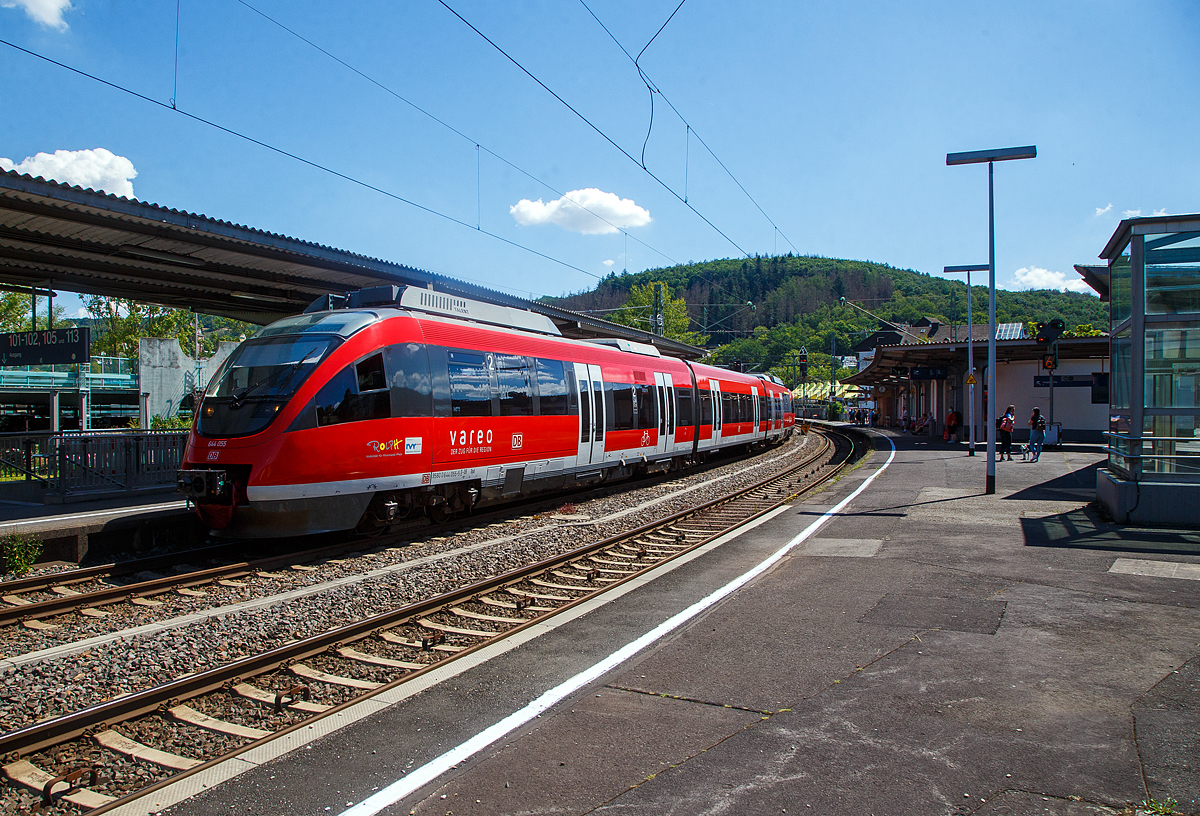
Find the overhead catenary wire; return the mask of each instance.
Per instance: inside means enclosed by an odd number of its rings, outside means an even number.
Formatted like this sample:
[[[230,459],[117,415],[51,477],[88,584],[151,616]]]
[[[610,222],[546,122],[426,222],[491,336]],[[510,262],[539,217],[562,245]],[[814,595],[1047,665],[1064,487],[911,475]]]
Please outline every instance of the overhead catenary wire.
[[[667,192],[674,196],[706,224],[732,245],[743,255],[748,258],[752,256],[727,234],[652,171],[645,167],[631,154],[606,133],[495,42],[443,0],[437,1],[463,23],[576,116],[629,160],[638,166]]]
[[[772,226],[796,252],[800,252],[796,246],[778,226],[709,145],[700,136],[678,109],[645,72],[639,63],[641,56],[683,4],[679,5],[668,19],[642,50],[637,58],[633,57],[620,41],[588,5],[586,0],[579,0],[584,8],[634,65],[650,92],[651,98],[651,129],[653,124],[653,96],[656,92],[685,125],[689,135],[694,135],[707,151]],[[685,190],[684,203],[687,203],[686,188],[686,163],[685,165]],[[643,162],[645,148],[643,144]],[[647,144],[650,134],[648,129]]]
[[[176,105],[168,104],[123,86],[28,49],[1,38],[0,43],[28,55],[146,102],[176,113],[198,123],[205,125],[361,187],[408,205],[429,214],[488,236],[513,247],[600,280],[602,276],[487,230],[483,230],[460,219],[416,202],[400,195],[322,164],[182,109]]]
[[[458,136],[475,146],[477,153],[477,176],[479,172],[478,152],[482,150],[509,167],[619,231],[629,235],[628,231],[610,221],[523,168],[480,143],[480,142],[391,88],[270,15],[255,7],[245,0],[237,0],[241,5],[287,33],[298,39],[371,84]],[[632,235],[636,241],[674,264],[680,263],[666,253]]]

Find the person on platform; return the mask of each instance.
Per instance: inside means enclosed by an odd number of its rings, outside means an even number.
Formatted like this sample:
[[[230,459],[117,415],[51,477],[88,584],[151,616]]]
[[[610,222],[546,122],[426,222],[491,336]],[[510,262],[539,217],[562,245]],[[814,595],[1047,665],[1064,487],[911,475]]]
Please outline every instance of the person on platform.
[[[954,440],[958,424],[958,412],[952,409],[948,413],[945,422],[945,428],[943,436],[944,441],[950,442]]]
[[[1001,448],[997,455],[997,461],[1003,460],[1007,456],[1007,461],[1012,461],[1012,434],[1015,428],[1015,405],[1010,404],[1006,410],[1005,414],[998,420],[999,440],[1001,444]]]
[[[1046,437],[1047,423],[1045,418],[1041,413],[1039,408],[1035,407],[1029,420],[1030,434],[1030,451],[1032,455],[1031,462],[1037,462]]]
[[[926,412],[912,430],[912,435],[919,435],[928,434],[931,419],[931,415],[927,412]]]

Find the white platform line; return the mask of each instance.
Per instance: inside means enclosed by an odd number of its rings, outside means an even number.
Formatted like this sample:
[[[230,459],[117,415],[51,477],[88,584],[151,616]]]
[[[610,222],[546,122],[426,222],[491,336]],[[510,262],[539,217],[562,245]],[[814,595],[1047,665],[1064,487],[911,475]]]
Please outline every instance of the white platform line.
[[[810,537],[831,518],[837,515],[891,464],[896,454],[895,444],[885,437],[892,450],[887,460],[855,490],[765,560],[704,598],[678,613],[609,656],[544,693],[523,708],[513,713],[471,738],[404,776],[361,802],[343,811],[339,816],[371,816],[394,804],[500,739],[534,719],[568,696],[598,679],[658,640],[678,628],[721,600],[740,589],[771,568],[793,549]]]

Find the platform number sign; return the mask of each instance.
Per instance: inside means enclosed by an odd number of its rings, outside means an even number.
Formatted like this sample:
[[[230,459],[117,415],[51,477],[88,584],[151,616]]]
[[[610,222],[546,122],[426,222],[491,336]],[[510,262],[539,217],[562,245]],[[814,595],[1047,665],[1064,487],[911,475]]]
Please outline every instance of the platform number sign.
[[[514,450],[520,450],[523,446],[523,433],[512,433],[511,448]]]
[[[70,327],[63,329],[54,329],[0,334],[0,366],[17,366],[90,363],[90,331],[88,327]]]

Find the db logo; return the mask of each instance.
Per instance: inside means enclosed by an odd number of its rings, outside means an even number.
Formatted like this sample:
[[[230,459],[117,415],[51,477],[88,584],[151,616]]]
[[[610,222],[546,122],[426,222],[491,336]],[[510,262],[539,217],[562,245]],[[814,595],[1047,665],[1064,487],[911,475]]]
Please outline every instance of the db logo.
[[[424,485],[430,484],[431,481],[430,474],[422,474],[421,483]]]
[[[511,446],[513,450],[521,449],[523,446],[523,433],[515,433],[512,435]]]
[[[216,450],[208,451],[207,458],[208,461],[217,461],[219,458],[219,454],[220,452]]]
[[[641,439],[640,446],[648,446],[650,443],[650,435],[648,430],[643,432]]]

